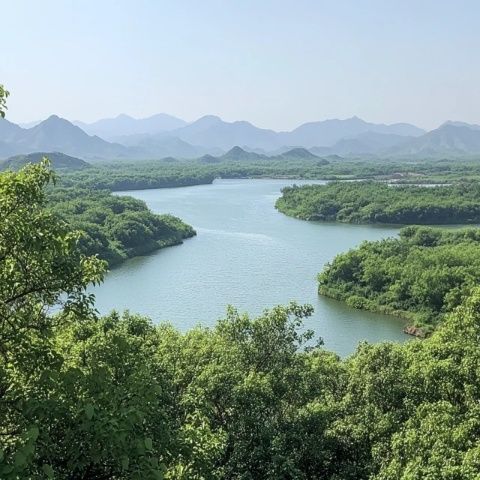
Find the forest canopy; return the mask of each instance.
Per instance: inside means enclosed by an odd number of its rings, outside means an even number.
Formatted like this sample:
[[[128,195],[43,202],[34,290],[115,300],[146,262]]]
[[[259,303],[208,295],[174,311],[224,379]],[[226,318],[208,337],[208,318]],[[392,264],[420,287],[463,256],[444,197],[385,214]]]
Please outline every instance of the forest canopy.
[[[184,333],[167,324],[153,325],[149,319],[132,314],[96,316],[93,297],[85,293],[88,284],[102,281],[106,263],[81,251],[80,236],[48,206],[45,190],[53,175],[46,165],[34,165],[16,173],[0,173],[0,478],[7,480],[26,478],[85,479],[212,479],[283,479],[376,480],[420,478],[430,480],[477,479],[480,473],[480,348],[480,290],[475,287],[429,338],[420,342],[361,344],[352,356],[343,360],[324,349],[307,328],[312,307],[294,304],[276,307],[253,319],[231,308],[213,328],[197,327]],[[440,247],[450,240],[432,233],[426,236]],[[422,236],[420,230],[410,230],[402,241]],[[468,238],[469,232],[453,234]]]
[[[101,191],[73,188],[56,188],[49,191],[48,198],[49,209],[69,224],[71,228],[81,233],[78,243],[79,250],[86,255],[98,254],[101,259],[105,260],[112,266],[119,263],[128,258],[149,253],[160,248],[180,244],[185,239],[195,235],[195,230],[177,217],[167,214],[158,215],[151,212],[143,201],[131,197],[114,195],[107,191]]]
[[[461,303],[480,282],[480,230],[476,228],[453,230],[444,230],[437,228],[413,226],[401,229],[399,238],[391,238],[379,241],[363,242],[359,247],[338,255],[327,265],[319,276],[319,293],[345,302],[353,307],[397,315],[410,319],[426,333],[432,330],[442,319],[446,313],[450,312]]]
[[[408,186],[390,186],[384,183],[372,182],[335,182],[324,185],[311,185],[287,187],[282,190],[282,196],[276,201],[276,208],[282,213],[305,220],[326,221],[335,221],[349,223],[424,224],[468,224],[480,222],[480,184],[474,183],[432,187]]]

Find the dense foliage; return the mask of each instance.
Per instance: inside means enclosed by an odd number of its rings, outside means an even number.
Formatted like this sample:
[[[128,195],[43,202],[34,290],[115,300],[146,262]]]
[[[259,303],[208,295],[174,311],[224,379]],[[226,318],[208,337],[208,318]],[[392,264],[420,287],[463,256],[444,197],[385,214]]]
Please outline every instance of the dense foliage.
[[[107,191],[93,191],[69,188],[67,189],[55,189],[50,192],[48,197],[50,210],[68,222],[72,228],[82,232],[78,245],[79,250],[86,255],[98,254],[100,258],[106,260],[110,265],[114,265],[130,257],[145,254],[164,247],[179,244],[184,239],[195,235],[193,228],[183,222],[178,217],[166,214],[158,215],[151,212],[144,202],[130,197],[113,195]]]
[[[283,213],[306,220],[333,221],[352,223],[426,224],[463,224],[480,222],[480,185],[476,183],[437,187],[401,186],[393,187],[383,183],[373,182],[334,182],[326,185],[309,185],[288,187],[282,190],[282,196],[276,201],[276,208]]]
[[[6,100],[9,96],[9,92],[5,89],[3,85],[0,84],[0,118],[4,118],[5,116],[5,111],[7,108],[6,104]]]
[[[155,162],[139,162],[135,164],[124,163],[110,164],[92,167],[81,171],[63,173],[59,183],[64,187],[79,187],[91,189],[118,191],[136,190],[162,188],[181,187],[212,183],[215,177],[214,173],[200,165],[186,165],[172,158],[171,161],[166,160]]]
[[[231,309],[214,328],[198,327],[184,334],[168,325],[153,326],[147,319],[128,314],[95,318],[91,297],[84,294],[87,283],[101,281],[105,265],[99,260],[83,255],[77,245],[78,235],[70,232],[67,224],[47,208],[43,190],[52,175],[43,164],[0,176],[0,445],[0,478],[7,480],[38,478],[73,479],[297,479],[363,480],[410,479],[443,480],[480,478],[480,431],[480,292],[477,288],[427,341],[398,344],[361,345],[352,357],[342,360],[313,342],[312,334],[301,325],[311,313],[311,307],[294,305],[273,308],[254,320]],[[405,237],[429,237],[438,243],[449,243],[444,235],[412,229]],[[50,311],[61,302],[65,307],[54,315]]]
[[[460,304],[473,287],[480,283],[480,229],[444,230],[426,227],[406,227],[400,231],[400,237],[377,241],[363,243],[360,247],[339,255],[329,264],[319,276],[319,293],[347,302],[352,307],[384,312],[399,315],[410,319],[427,331],[431,330],[444,314],[451,311]]]

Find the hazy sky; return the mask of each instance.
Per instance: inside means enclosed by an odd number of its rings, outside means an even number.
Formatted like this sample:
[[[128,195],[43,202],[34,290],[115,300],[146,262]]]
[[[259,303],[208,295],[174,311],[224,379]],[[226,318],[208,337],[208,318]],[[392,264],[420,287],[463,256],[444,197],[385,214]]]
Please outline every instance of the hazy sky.
[[[16,0],[1,3],[0,81],[11,91],[8,119],[19,122],[41,119],[52,113],[71,119],[90,121],[124,112],[139,118],[163,111],[191,121],[205,114],[216,114],[229,121],[244,119],[262,127],[286,130],[306,121],[357,116],[376,122],[411,122],[430,129],[450,118],[480,124],[480,2],[476,0],[325,0],[236,0],[171,0]]]

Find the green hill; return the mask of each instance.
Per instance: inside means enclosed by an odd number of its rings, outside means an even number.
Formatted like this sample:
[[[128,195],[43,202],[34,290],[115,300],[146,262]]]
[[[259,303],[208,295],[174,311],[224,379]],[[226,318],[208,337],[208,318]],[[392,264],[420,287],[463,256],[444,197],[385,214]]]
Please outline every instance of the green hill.
[[[0,169],[3,170],[9,169],[14,170],[18,170],[29,163],[39,163],[45,156],[49,159],[54,169],[74,170],[78,170],[90,167],[90,164],[81,159],[58,152],[50,152],[48,153],[42,152],[33,153],[24,155],[16,155],[9,158],[0,163]]]

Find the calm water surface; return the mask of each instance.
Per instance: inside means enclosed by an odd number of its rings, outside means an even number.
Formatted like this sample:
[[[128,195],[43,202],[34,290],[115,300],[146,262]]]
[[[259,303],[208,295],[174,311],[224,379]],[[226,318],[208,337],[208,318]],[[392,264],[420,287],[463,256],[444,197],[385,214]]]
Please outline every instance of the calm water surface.
[[[343,355],[351,353],[359,341],[377,342],[382,340],[403,341],[407,338],[402,332],[403,321],[392,317],[351,309],[339,302],[318,296],[316,278],[318,271],[337,254],[358,245],[364,240],[374,240],[396,235],[399,228],[335,224],[311,223],[288,217],[274,210],[274,204],[284,186],[311,182],[284,180],[216,180],[213,184],[183,188],[148,190],[119,193],[144,200],[154,212],[175,214],[193,226],[199,235],[179,246],[161,250],[149,256],[132,259],[110,272],[102,285],[90,290],[96,294],[98,310],[106,314],[114,308],[121,310],[126,309],[147,315],[156,321],[168,320],[182,330],[186,330],[197,324],[211,325],[224,314],[227,305],[232,304],[240,310],[258,315],[264,308],[294,300],[314,305],[315,313],[307,322],[307,327],[312,329],[324,339],[326,347]]]

